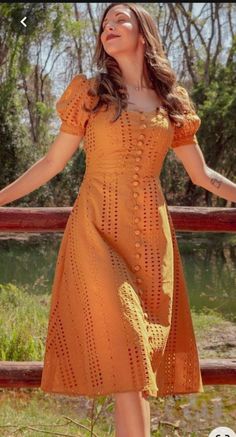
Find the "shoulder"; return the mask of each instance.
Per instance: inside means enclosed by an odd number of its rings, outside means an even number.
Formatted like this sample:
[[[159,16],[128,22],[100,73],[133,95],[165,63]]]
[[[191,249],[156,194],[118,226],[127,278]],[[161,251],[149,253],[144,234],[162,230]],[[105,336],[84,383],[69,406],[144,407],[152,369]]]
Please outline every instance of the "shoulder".
[[[81,74],[77,74],[71,81],[68,87],[68,90],[70,90],[71,94],[77,95],[80,94],[87,94],[89,90],[89,89],[93,89],[96,83],[96,76],[88,77],[86,74],[82,73]]]
[[[61,107],[61,105],[67,104],[72,101],[76,101],[79,98],[81,101],[81,98],[86,98],[89,89],[93,82],[93,78],[88,78],[86,74],[82,73],[74,76],[68,85],[59,99],[56,104],[57,108]]]
[[[97,77],[95,76],[88,77],[88,75],[84,73],[81,73],[74,76],[71,82],[71,84],[86,84],[87,86],[91,85],[96,81]]]
[[[89,83],[89,79],[88,79],[86,74],[78,74],[73,77],[66,90],[67,91],[71,90],[72,91],[78,91],[84,88],[88,87]]]
[[[73,89],[78,89],[78,87],[83,88],[89,88],[89,86],[93,85],[93,84],[96,80],[96,76],[90,77],[83,73],[81,73],[74,76],[68,86],[69,87]]]

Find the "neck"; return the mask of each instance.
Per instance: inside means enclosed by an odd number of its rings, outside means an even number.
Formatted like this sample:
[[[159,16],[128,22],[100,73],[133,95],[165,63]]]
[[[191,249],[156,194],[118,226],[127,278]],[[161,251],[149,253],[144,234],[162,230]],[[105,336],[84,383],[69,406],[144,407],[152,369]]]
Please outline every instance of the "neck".
[[[140,85],[134,86],[136,85],[128,84],[126,82],[126,87],[129,89],[134,89],[135,91],[139,91],[139,92],[143,90],[144,89],[148,89],[152,88],[151,84],[148,86],[144,85],[138,86]]]
[[[146,65],[144,61],[144,56],[143,51],[137,51],[135,54],[124,57],[122,53],[122,59],[116,58],[120,68],[122,75],[124,83],[127,87],[127,88],[132,89],[136,91],[141,91],[148,88],[150,89],[152,85],[148,77]]]

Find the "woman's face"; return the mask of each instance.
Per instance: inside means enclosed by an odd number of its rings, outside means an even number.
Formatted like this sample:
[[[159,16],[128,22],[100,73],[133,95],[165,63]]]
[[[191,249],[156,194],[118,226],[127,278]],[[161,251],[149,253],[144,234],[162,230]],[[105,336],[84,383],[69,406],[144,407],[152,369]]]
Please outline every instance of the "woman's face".
[[[111,8],[106,14],[102,23],[102,27],[101,40],[103,47],[107,54],[114,57],[117,55],[128,54],[136,51],[137,48],[140,44],[143,45],[141,42],[141,34],[139,33],[137,20],[134,13],[127,7],[122,5],[118,5]],[[107,36],[111,33],[119,36],[107,40]]]

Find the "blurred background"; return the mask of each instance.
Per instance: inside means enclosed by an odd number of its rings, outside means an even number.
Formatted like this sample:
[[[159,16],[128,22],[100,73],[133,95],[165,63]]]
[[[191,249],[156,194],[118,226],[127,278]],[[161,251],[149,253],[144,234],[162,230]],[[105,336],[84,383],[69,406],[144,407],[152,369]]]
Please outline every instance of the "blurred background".
[[[14,180],[47,151],[57,133],[60,122],[55,111],[55,103],[75,74],[84,73],[89,77],[96,73],[96,66],[91,64],[101,15],[108,3],[0,3],[0,140],[0,189]],[[236,3],[140,3],[154,18],[162,39],[164,48],[172,67],[176,72],[178,79],[189,91],[195,103],[202,123],[197,135],[199,143],[208,166],[232,180],[235,176],[236,100]],[[72,159],[63,171],[44,186],[24,197],[14,202],[14,206],[67,206],[72,204],[76,197],[85,169],[85,150],[80,150]],[[230,202],[215,195],[200,187],[193,185],[181,163],[177,161],[171,149],[167,154],[161,177],[163,189],[168,205],[230,206]],[[21,19],[26,16],[25,27],[21,24]]]
[[[100,18],[108,3],[45,3],[0,3],[0,190],[16,179],[46,153],[58,132],[60,121],[56,114],[55,103],[73,77],[79,73],[85,73],[89,77],[97,72],[92,62]],[[235,182],[236,151],[236,3],[163,3],[140,3],[154,17],[168,58],[177,75],[178,81],[187,88],[195,104],[202,122],[197,137],[208,166]],[[51,289],[57,255],[62,234],[0,233],[0,360],[25,361],[42,361],[46,336]],[[236,303],[235,299],[236,279],[236,235],[229,233],[178,232],[177,236],[184,267],[200,358],[228,358],[236,356]],[[205,387],[205,393],[189,397],[178,402],[169,399],[165,410],[161,399],[152,400],[153,417],[152,428],[154,436],[167,436],[166,429],[161,433],[159,419],[178,420],[179,425],[171,430],[167,427],[169,435],[183,435],[183,430],[190,430],[188,435],[197,436],[218,425],[236,423],[236,387]],[[78,194],[86,166],[86,154],[81,148],[74,155],[63,171],[43,186],[28,195],[7,205],[7,207],[53,207],[72,206]],[[192,183],[182,165],[170,149],[166,156],[161,175],[162,188],[168,205],[220,207],[236,207],[233,203],[225,200]],[[17,408],[17,420],[23,421],[38,419],[51,424],[63,412],[71,411],[72,417],[86,411],[88,404],[76,408],[72,400],[66,404],[49,402],[51,397],[33,390],[38,399],[19,390],[13,396],[2,390],[0,414],[1,423],[12,423],[12,412]],[[109,407],[99,426],[98,436],[110,435],[112,431]],[[36,431],[21,431],[16,436],[36,436]],[[10,436],[13,428],[0,430],[4,436]],[[83,424],[91,423],[89,418],[85,416]],[[25,17],[25,28],[20,21]],[[11,404],[17,398],[18,406]],[[71,424],[66,429],[72,431]]]

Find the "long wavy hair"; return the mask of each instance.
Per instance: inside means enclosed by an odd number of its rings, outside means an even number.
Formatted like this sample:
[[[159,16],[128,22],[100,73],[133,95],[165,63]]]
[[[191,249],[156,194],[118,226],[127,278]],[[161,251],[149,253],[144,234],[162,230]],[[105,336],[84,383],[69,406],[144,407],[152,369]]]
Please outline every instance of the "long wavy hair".
[[[170,119],[180,127],[184,120],[184,114],[195,111],[195,106],[186,89],[177,83],[176,75],[174,71],[171,67],[162,44],[161,38],[154,21],[150,14],[139,4],[129,3],[111,3],[104,11],[101,19],[93,61],[99,71],[95,76],[95,80],[94,84],[88,91],[88,95],[97,97],[97,101],[94,108],[88,108],[84,105],[86,111],[95,113],[105,104],[107,110],[110,103],[115,105],[117,110],[112,121],[116,121],[121,114],[122,109],[126,109],[128,100],[127,88],[123,82],[122,73],[116,60],[105,52],[101,41],[102,25],[105,16],[110,9],[116,5],[122,5],[126,6],[132,10],[137,20],[139,31],[142,35],[145,41],[145,49],[144,60],[146,66],[148,77],[155,91],[162,101]]]

